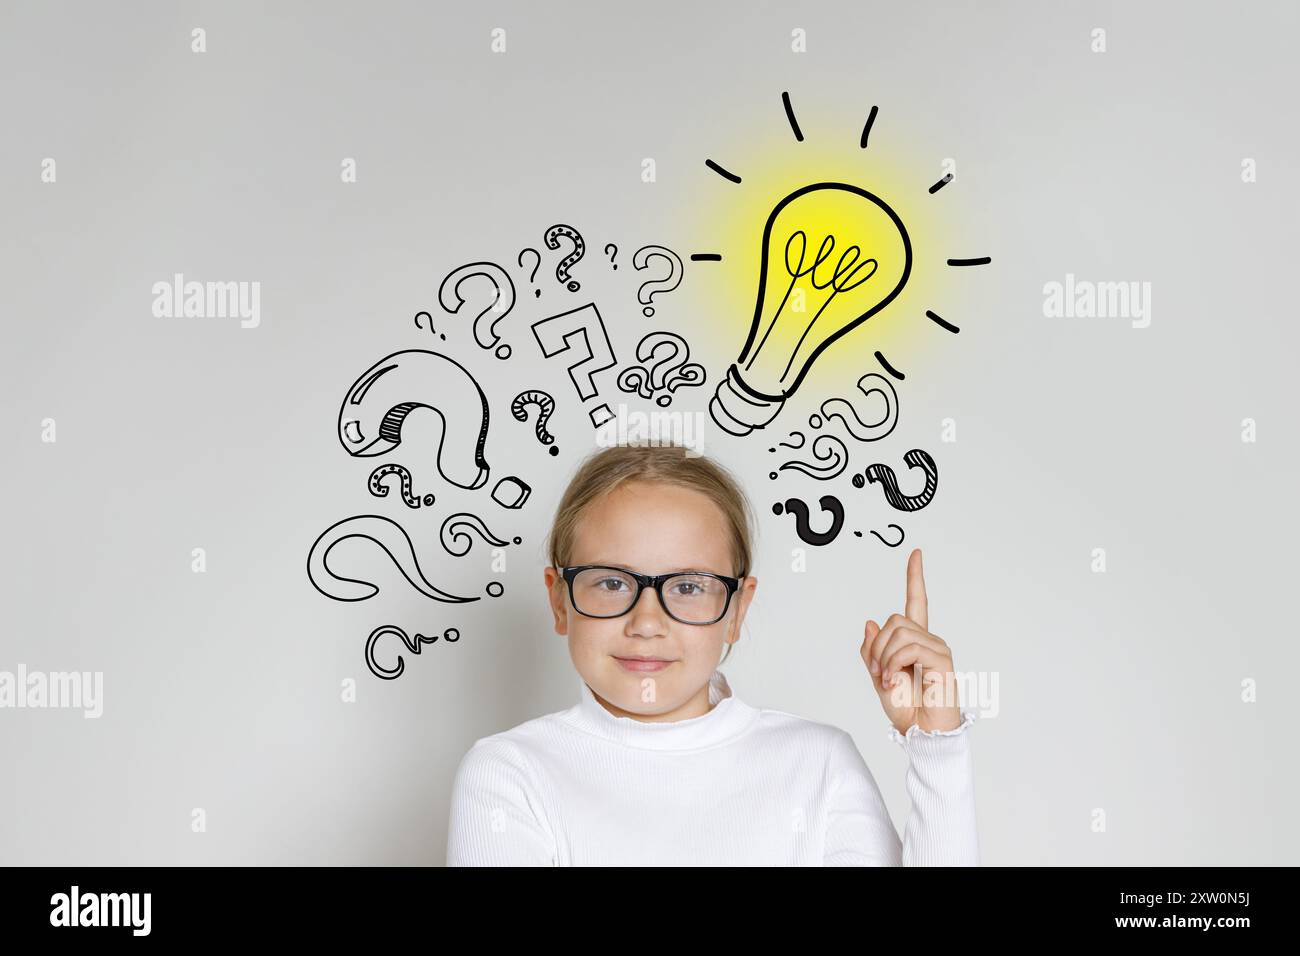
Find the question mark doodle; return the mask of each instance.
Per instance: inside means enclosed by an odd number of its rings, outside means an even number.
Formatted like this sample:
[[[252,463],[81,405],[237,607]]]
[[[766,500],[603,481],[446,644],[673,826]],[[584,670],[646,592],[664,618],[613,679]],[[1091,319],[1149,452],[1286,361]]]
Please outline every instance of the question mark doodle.
[[[610,243],[604,247],[604,251],[609,255],[612,269],[616,271],[618,267],[615,261],[617,253],[617,245]]]
[[[799,431],[792,431],[789,437],[798,436],[798,444],[784,442],[780,442],[777,447],[785,447],[791,448],[796,450],[802,448],[806,440],[804,434]],[[768,452],[776,452],[776,447],[771,447]]]
[[[890,523],[888,527],[897,530],[899,535],[898,541],[892,543],[888,541],[877,531],[873,529],[869,532],[876,536],[881,542],[892,548],[898,547],[903,541],[905,536],[902,528],[895,524]]]
[[[442,354],[424,350],[405,350],[386,356],[360,376],[349,389],[339,412],[338,432],[340,441],[350,455],[369,457],[385,454],[401,445],[403,425],[411,412],[424,407],[437,413],[443,422],[437,457],[439,473],[452,484],[470,490],[483,486],[489,477],[489,466],[483,454],[489,419],[487,400],[477,382],[462,365]]]
[[[328,553],[342,541],[356,537],[370,540],[383,550],[417,591],[435,600],[450,603],[465,603],[477,601],[480,597],[461,597],[442,591],[430,583],[421,571],[413,543],[404,528],[392,520],[378,515],[359,515],[340,520],[322,532],[313,544],[307,559],[307,571],[312,584],[320,593],[335,600],[352,602],[366,600],[379,592],[379,587],[367,581],[339,576],[327,564]],[[322,584],[330,585],[328,591]],[[360,587],[346,587],[350,584]]]
[[[850,401],[838,397],[825,400],[821,406],[821,415],[828,423],[834,418],[840,418],[849,434],[855,439],[861,441],[876,441],[887,437],[896,426],[899,412],[897,394],[892,383],[885,377],[875,373],[869,373],[862,376],[856,384],[858,389],[868,398],[873,392],[881,395],[885,403],[884,415],[876,422],[869,423],[864,421]],[[813,424],[814,415],[810,419],[810,425],[820,428],[820,422]],[[868,386],[867,381],[872,379],[872,384]]]
[[[782,464],[778,470],[769,473],[769,478],[776,479],[779,471],[789,469],[806,474],[818,480],[830,480],[841,474],[847,466],[848,456],[847,448],[839,438],[826,434],[817,436],[812,442],[811,449],[815,461],[828,463],[816,465],[795,460]]]
[[[684,271],[681,258],[674,252],[666,247],[655,245],[648,245],[634,252],[634,268],[639,271],[646,269],[651,258],[661,258],[668,261],[670,269],[668,277],[646,281],[638,288],[637,301],[644,306],[643,313],[646,317],[652,317],[654,313],[652,299],[655,294],[661,294],[672,291],[679,285]]]
[[[433,320],[431,314],[426,311],[420,311],[414,317],[414,323],[417,328],[421,328],[420,321],[420,317],[423,316],[427,318],[429,323],[429,331],[434,334],[438,334],[442,340],[446,340],[446,335],[442,333],[438,333],[433,327]]]
[[[797,536],[808,545],[823,546],[834,541],[842,529],[844,521],[844,509],[839,499],[831,495],[825,495],[818,500],[822,512],[829,512],[831,516],[831,524],[825,532],[812,531],[809,520],[809,506],[799,498],[787,498],[784,503],[774,503],[772,509],[774,514],[780,515],[784,512],[795,516]]]
[[[472,278],[481,277],[488,279],[492,284],[494,291],[487,306],[473,320],[473,333],[478,347],[489,350],[495,348],[496,357],[503,360],[510,357],[512,347],[500,343],[502,338],[495,332],[496,327],[515,304],[515,291],[513,283],[506,271],[492,262],[474,262],[459,267],[446,276],[440,286],[438,296],[440,305],[446,311],[455,315],[467,301],[460,291],[461,284]],[[496,316],[488,321],[484,321],[490,312]]]
[[[558,223],[547,229],[544,236],[546,246],[552,250],[558,250],[560,246],[560,236],[568,239],[574,244],[574,251],[562,258],[556,269],[556,279],[562,283],[567,283],[568,291],[575,292],[579,290],[580,284],[570,276],[570,270],[585,255],[585,244],[583,238],[573,227]]]
[[[398,653],[396,667],[392,669],[382,667],[374,655],[375,646],[382,637],[389,636],[398,637],[410,652],[417,655],[421,653],[421,644],[431,644],[439,640],[439,635],[427,636],[417,633],[412,637],[407,635],[403,629],[394,625],[386,625],[375,629],[369,636],[366,646],[365,657],[367,665],[373,674],[382,679],[390,680],[400,677],[405,670],[404,658]],[[441,637],[450,644],[459,640],[460,633],[457,628],[452,627],[445,630]]]
[[[473,546],[473,538],[466,529],[477,532],[485,542],[497,547],[505,547],[510,543],[494,536],[479,517],[470,513],[457,513],[447,517],[441,526],[439,536],[444,549],[454,556],[465,556]],[[517,536],[513,539],[513,544],[520,544],[523,540]]]
[[[655,401],[661,406],[669,405],[677,388],[683,385],[693,386],[703,384],[706,372],[698,363],[687,363],[690,348],[682,337],[672,333],[660,331],[647,334],[639,343],[636,350],[637,359],[648,364],[661,349],[667,349],[667,355],[648,368],[638,365],[627,366],[618,376],[617,385],[623,391],[637,394],[649,400],[656,390],[665,390]]]
[[[404,502],[409,508],[417,508],[421,506],[421,498],[412,494],[412,475],[407,468],[399,464],[388,464],[377,467],[371,474],[368,481],[368,487],[372,494],[378,497],[384,497],[388,495],[389,489],[383,484],[383,480],[390,475],[395,474],[400,475],[401,491]],[[436,500],[434,494],[426,494],[422,500],[425,506],[432,505]]]
[[[524,266],[524,253],[531,253],[537,258],[529,275],[529,280],[530,284],[535,286],[534,280],[537,272],[542,260],[540,253],[531,248],[526,248],[520,252],[518,259],[518,264],[522,269]],[[540,297],[542,291],[538,288],[534,287],[534,293],[535,297]]]
[[[902,458],[910,468],[922,468],[925,474],[925,486],[921,492],[911,496],[903,494],[899,489],[893,469],[887,465],[878,463],[871,465],[865,469],[866,481],[856,473],[851,480],[855,488],[863,488],[867,481],[881,484],[886,501],[896,510],[917,511],[927,506],[933,498],[937,487],[937,465],[929,454],[919,448],[907,452]]]
[[[559,455],[559,448],[553,445],[554,436],[548,432],[546,426],[555,408],[555,401],[548,393],[538,390],[527,390],[517,395],[512,402],[511,409],[514,418],[521,422],[528,421],[527,405],[537,405],[538,415],[536,420],[535,429],[538,440],[544,445],[551,446],[548,453],[553,456]]]
[[[532,325],[532,330],[544,357],[550,358],[565,352],[579,353],[579,357],[568,369],[569,377],[583,402],[599,397],[594,375],[617,364],[605,325],[595,304],[589,303],[581,307],[540,320]],[[616,416],[606,402],[590,408],[588,414],[593,426],[599,427]]]

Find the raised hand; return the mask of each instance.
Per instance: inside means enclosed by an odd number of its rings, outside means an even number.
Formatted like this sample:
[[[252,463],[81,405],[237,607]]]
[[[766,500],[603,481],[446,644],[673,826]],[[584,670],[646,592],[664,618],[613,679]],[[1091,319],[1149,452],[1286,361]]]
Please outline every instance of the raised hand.
[[[908,559],[905,613],[891,615],[882,627],[869,618],[860,652],[889,721],[903,734],[915,723],[922,731],[953,730],[960,726],[961,719],[952,655],[947,643],[928,631],[928,607],[920,549],[914,549]]]

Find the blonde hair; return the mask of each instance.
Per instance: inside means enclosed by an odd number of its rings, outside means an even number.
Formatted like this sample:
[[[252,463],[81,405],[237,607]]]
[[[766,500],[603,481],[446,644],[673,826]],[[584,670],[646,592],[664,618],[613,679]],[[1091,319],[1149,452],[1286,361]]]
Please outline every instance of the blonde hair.
[[[621,445],[606,448],[594,453],[581,463],[561,497],[548,538],[548,553],[551,564],[556,568],[568,566],[578,523],[588,506],[629,481],[656,482],[698,491],[712,499],[722,512],[729,533],[734,576],[744,578],[752,569],[755,520],[751,506],[739,483],[725,467],[703,456],[688,456],[685,446],[672,445],[644,446]],[[732,645],[728,644],[723,660],[729,655]]]

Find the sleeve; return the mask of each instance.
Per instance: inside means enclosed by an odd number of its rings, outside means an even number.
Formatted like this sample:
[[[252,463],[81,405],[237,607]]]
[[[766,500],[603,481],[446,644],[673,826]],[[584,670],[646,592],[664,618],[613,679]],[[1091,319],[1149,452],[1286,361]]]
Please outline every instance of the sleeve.
[[[905,783],[912,805],[901,842],[893,826],[878,787],[850,735],[840,730],[831,757],[832,776],[824,864],[828,866],[978,866],[978,845],[973,790],[973,767],[968,730],[974,719],[973,713],[963,711],[963,723],[955,730],[927,732],[914,725],[905,736],[890,726],[890,738],[898,741],[908,753],[910,760]]]
[[[557,866],[556,844],[542,805],[532,768],[523,752],[513,742],[486,737],[476,742],[461,760],[454,779],[449,819],[446,866]]]

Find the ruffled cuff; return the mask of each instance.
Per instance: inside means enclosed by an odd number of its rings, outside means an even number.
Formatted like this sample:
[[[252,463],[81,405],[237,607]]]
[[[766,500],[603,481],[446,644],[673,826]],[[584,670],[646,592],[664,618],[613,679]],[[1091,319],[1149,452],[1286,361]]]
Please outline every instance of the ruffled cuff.
[[[905,735],[899,732],[896,727],[890,725],[888,732],[889,739],[905,746],[906,740],[920,736],[925,737],[954,736],[965,732],[973,723],[975,719],[975,712],[963,709],[958,711],[962,716],[962,720],[958,727],[950,730],[925,731],[920,728],[919,724],[913,723]]]

